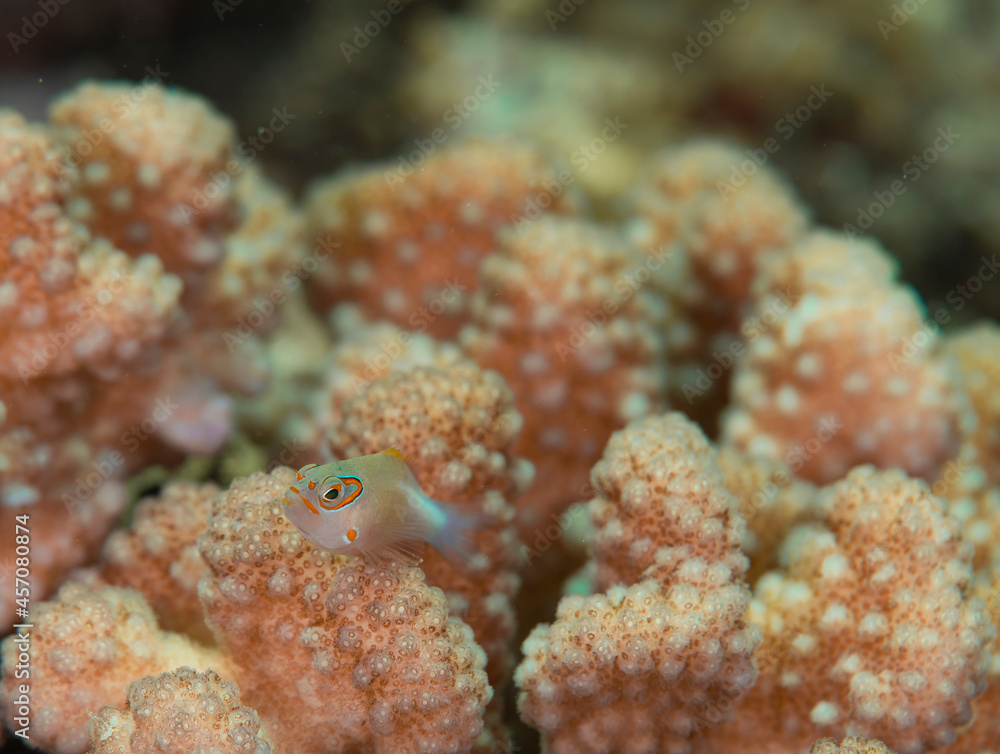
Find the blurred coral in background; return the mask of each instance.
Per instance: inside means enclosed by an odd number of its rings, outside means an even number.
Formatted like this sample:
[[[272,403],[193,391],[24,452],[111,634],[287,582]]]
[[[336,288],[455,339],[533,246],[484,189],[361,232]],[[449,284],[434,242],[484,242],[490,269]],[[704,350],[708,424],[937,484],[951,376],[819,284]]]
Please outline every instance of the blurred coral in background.
[[[1000,268],[997,122],[1000,15],[994,7],[900,2],[497,0],[267,4],[246,0],[144,3],[16,0],[4,6],[0,106],[0,611],[5,621],[0,701],[9,751],[84,752],[691,752],[1000,753]],[[472,558],[456,566],[428,545],[417,567],[339,556],[312,545],[284,516],[281,498],[300,468],[389,449],[402,453],[423,490],[477,520]]]

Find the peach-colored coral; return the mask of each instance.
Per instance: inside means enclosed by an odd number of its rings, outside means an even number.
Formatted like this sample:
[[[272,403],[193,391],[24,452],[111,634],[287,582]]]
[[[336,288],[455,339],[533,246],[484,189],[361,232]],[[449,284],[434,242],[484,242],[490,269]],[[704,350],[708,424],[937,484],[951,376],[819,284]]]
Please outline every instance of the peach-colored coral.
[[[493,694],[484,672],[485,658],[467,625],[448,615],[444,593],[427,585],[419,568],[377,568],[314,548],[284,516],[280,499],[295,478],[293,470],[282,467],[269,474],[258,473],[234,480],[228,492],[214,497],[212,514],[199,546],[211,572],[198,586],[207,621],[234,664],[232,677],[239,685],[243,702],[259,712],[274,740],[290,751],[458,752],[467,750],[482,730],[483,710]]]
[[[950,334],[940,342],[940,352],[955,359],[957,367],[957,379],[969,401],[973,421],[963,426],[962,443],[958,453],[944,464],[933,483],[934,491],[950,500],[952,513],[961,521],[965,538],[975,546],[974,565],[978,575],[991,574],[1000,564],[1000,404],[997,400],[997,386],[1000,382],[1000,331],[992,323],[982,323]]]
[[[241,705],[239,692],[234,684],[213,671],[201,672],[185,666],[173,671],[135,681],[129,687],[125,704],[120,707],[104,707],[93,718],[91,724],[92,754],[187,754],[191,752],[212,752],[216,754],[270,754],[274,749],[254,709]]]
[[[96,573],[84,573],[61,590],[57,601],[36,604],[32,611],[32,675],[33,725],[43,746],[57,753],[83,751],[87,737],[87,715],[106,705],[122,705],[129,683],[185,665],[215,670],[238,685],[244,703],[258,712],[273,740],[290,751],[465,752],[483,729],[483,712],[493,693],[484,670],[486,659],[466,623],[449,615],[445,594],[427,585],[419,568],[374,568],[312,547],[284,517],[280,500],[295,474],[283,466],[274,472],[235,480],[228,491],[208,496],[209,488],[169,487],[162,501],[147,502],[134,532],[119,536],[109,553],[132,557],[134,568],[163,566],[150,555],[165,546],[179,553],[188,551],[191,540],[205,525],[171,523],[172,530],[157,539],[148,526],[153,518],[165,523],[188,512],[198,517],[207,497],[212,513],[199,544],[206,572],[199,585],[199,597],[220,648],[207,648],[186,636],[158,630],[152,609],[137,590],[106,586]],[[184,616],[191,597],[184,584],[169,584],[166,594],[155,593],[166,581],[162,574],[133,581],[158,601],[165,616]],[[4,706],[9,713],[16,693],[14,636],[4,645]],[[147,679],[142,686],[154,689],[161,681]]]
[[[81,437],[41,441],[35,433],[23,426],[0,433],[0,497],[3,503],[0,524],[10,535],[3,544],[5,578],[14,577],[15,545],[27,543],[30,566],[27,579],[31,600],[37,600],[74,566],[95,557],[100,549],[104,534],[109,530],[128,502],[127,492],[108,456],[98,452]],[[13,623],[14,601],[7,599],[0,602],[0,613],[7,627]],[[15,535],[27,536],[27,539],[15,540]]]
[[[943,340],[943,350],[956,359],[959,379],[970,401],[972,409],[977,418],[975,431],[968,433],[967,440],[975,448],[978,465],[986,475],[986,483],[1000,486],[1000,387],[1000,327],[994,322],[984,322],[963,330]]]
[[[310,459],[321,463],[331,459],[326,435],[342,421],[344,402],[358,395],[372,382],[385,378],[392,372],[406,372],[418,367],[446,368],[466,357],[454,342],[437,340],[426,333],[406,330],[388,321],[368,322],[355,305],[345,304],[334,308],[329,317],[336,342],[321,370],[322,386],[312,394],[312,404],[308,406],[308,413],[299,424],[298,433],[316,456]]]
[[[168,485],[158,497],[146,499],[139,504],[129,527],[115,532],[108,538],[102,554],[101,575],[109,584],[133,588],[145,595],[161,624],[166,630],[183,632],[210,644],[211,635],[204,623],[197,593],[198,582],[209,571],[197,547],[197,538],[204,531],[211,510],[212,498],[219,490],[214,484],[197,485],[178,481]]]
[[[526,425],[516,449],[536,466],[536,482],[518,504],[518,527],[528,543],[570,504],[587,496],[587,475],[611,432],[633,419],[659,407],[664,382],[662,340],[655,325],[663,313],[644,285],[661,260],[640,255],[625,239],[611,231],[579,219],[545,215],[519,229],[509,228],[501,233],[498,250],[485,259],[481,267],[481,287],[472,302],[473,325],[462,331],[461,344],[482,365],[502,373],[514,391]]]
[[[737,364],[733,387],[733,402],[723,418],[723,439],[755,454],[787,463],[801,477],[822,482],[838,479],[855,464],[872,463],[882,468],[899,467],[914,475],[935,478],[942,464],[957,453],[962,429],[969,416],[949,362],[938,358],[930,347],[907,350],[907,340],[923,332],[922,309],[914,293],[893,280],[894,263],[875,242],[817,231],[798,244],[790,254],[774,257],[761,276],[755,316],[765,332],[748,345],[746,356]]]
[[[233,178],[226,163],[238,164],[234,158],[234,128],[202,99],[148,82],[136,87],[125,83],[84,83],[53,102],[50,116],[60,141],[67,147],[63,167],[74,174],[68,198],[70,214],[100,236],[134,256],[151,252],[161,259],[168,271],[177,273],[188,282],[194,282],[206,268],[217,265],[224,255],[223,236],[235,227],[237,216],[231,197]],[[195,291],[187,289],[184,296],[191,301]]]
[[[780,741],[782,751],[799,751],[819,736],[856,734],[876,737],[903,754],[913,754],[948,744],[971,716],[970,700],[983,689],[988,657],[986,646],[995,633],[982,602],[970,594],[972,546],[962,538],[959,523],[949,515],[946,502],[932,494],[924,481],[909,478],[900,470],[881,471],[863,465],[819,493],[817,504],[823,522],[795,529],[783,545],[784,570],[769,573],[758,580],[747,620],[761,627],[765,639],[757,652],[762,675],[737,708],[735,717],[708,733],[702,751],[756,751],[755,741]]]
[[[990,660],[985,679],[986,689],[972,700],[972,718],[968,725],[958,731],[957,741],[939,751],[949,754],[1000,754],[1000,718],[996,713],[1000,700],[1000,645],[995,634],[993,639],[989,644]],[[990,620],[994,626],[1000,625],[1000,568],[994,562],[990,567],[977,569],[971,592],[983,602]]]
[[[232,428],[232,398],[226,393],[260,391],[269,371],[253,332],[239,338],[240,348],[220,348],[225,333],[260,295],[270,297],[285,268],[301,255],[300,222],[285,198],[235,155],[231,125],[198,97],[163,88],[149,79],[138,85],[86,83],[59,98],[52,106],[51,125],[29,125],[15,113],[0,113],[0,293],[0,373],[2,447],[18,449],[25,461],[0,464],[0,485],[5,501],[3,520],[24,513],[33,517],[33,544],[39,555],[32,568],[32,598],[41,599],[70,569],[93,556],[125,501],[120,483],[130,475],[154,463],[174,464],[186,454],[215,454]]]
[[[848,736],[839,743],[831,738],[826,738],[814,743],[809,750],[809,754],[896,754],[884,744],[876,739],[869,739],[858,736]]]
[[[123,465],[87,438],[67,431],[66,405],[100,382],[100,374],[114,373],[163,335],[176,308],[179,284],[150,256],[134,262],[101,240],[92,241],[65,216],[55,145],[43,128],[28,125],[16,113],[0,113],[0,281],[0,426],[0,494],[4,502],[1,519],[4,530],[14,532],[14,515],[27,515],[32,521],[32,595],[39,597],[70,569],[95,553],[110,525],[127,501],[120,482]],[[0,618],[9,622],[13,605],[6,599],[0,609]],[[13,537],[2,544],[6,560],[13,558]]]
[[[228,327],[224,345],[231,356],[236,346],[245,347],[254,343],[239,326],[246,324],[255,333],[269,332],[280,324],[282,318],[276,315],[289,299],[293,298],[330,255],[329,243],[324,239],[315,239],[312,249],[302,250],[303,223],[300,215],[289,211],[290,200],[286,193],[267,181],[254,165],[239,163],[240,174],[234,181],[232,201],[239,211],[240,221],[223,240],[225,254],[198,288],[199,302],[193,311],[201,327]],[[274,305],[275,313],[265,317],[265,322],[258,326],[251,316],[254,311],[267,312],[266,301]]]
[[[172,317],[177,314],[178,279],[162,273],[162,265],[151,256],[133,262],[102,239],[90,240],[85,230],[71,222],[65,207],[65,180],[59,176],[58,147],[42,127],[28,125],[16,113],[4,112],[0,114],[0,292],[0,308],[4,313],[0,327],[0,375],[6,399],[8,423],[27,421],[46,431],[54,413],[55,396],[69,388],[60,379],[82,370],[98,375],[115,371],[163,336]],[[48,391],[25,389],[39,380]]]
[[[142,595],[131,589],[103,586],[92,581],[72,581],[61,588],[53,601],[33,604],[30,617],[33,627],[28,629],[31,700],[30,741],[47,751],[69,754],[86,752],[90,739],[88,732],[89,714],[108,704],[122,704],[130,681],[185,665],[200,668],[213,668],[229,675],[229,663],[217,650],[208,649],[185,637],[159,631],[154,614]],[[14,730],[22,727],[13,723],[20,682],[14,673],[19,650],[16,634],[3,641],[3,679],[0,685],[0,699],[6,723]]]
[[[326,238],[340,248],[312,281],[313,302],[324,309],[343,301],[356,301],[366,316],[376,319],[387,318],[402,326],[442,337],[453,336],[466,320],[470,296],[476,288],[478,263],[493,247],[497,229],[543,211],[567,212],[572,208],[556,172],[537,151],[510,141],[472,141],[443,147],[420,165],[401,172],[396,164],[363,171],[348,171],[315,184],[307,201],[309,236]]]
[[[629,231],[633,240],[644,248],[661,250],[667,260],[662,270],[653,278],[653,284],[674,306],[675,317],[666,331],[671,369],[670,394],[671,402],[712,429],[726,398],[733,361],[742,351],[747,332],[740,333],[741,322],[752,307],[751,284],[767,255],[782,252],[805,233],[806,214],[789,187],[768,166],[758,167],[743,149],[719,140],[704,140],[669,148],[654,157],[641,183],[633,192]]]
[[[519,589],[517,537],[512,522],[514,512],[508,501],[531,480],[525,463],[512,452],[523,421],[514,406],[513,395],[497,372],[483,370],[467,359],[440,368],[418,367],[406,372],[392,372],[386,378],[371,383],[341,406],[342,418],[329,432],[328,441],[334,458],[350,458],[394,447],[402,453],[426,493],[482,517],[482,525],[474,538],[476,554],[468,570],[456,568],[430,547],[424,549],[422,566],[429,584],[442,588],[449,601],[450,612],[468,622],[487,655],[489,678],[498,687],[507,678],[512,661],[510,644],[516,626],[511,604]]]
[[[590,503],[598,587],[608,591],[586,597],[565,597],[560,603],[554,625],[537,626],[522,646],[526,657],[515,674],[522,718],[542,731],[547,749],[554,752],[688,751],[694,734],[724,718],[732,703],[752,686],[756,673],[750,660],[760,632],[742,620],[751,594],[742,579],[748,564],[740,549],[743,521],[703,433],[678,413],[636,420],[612,436],[602,460],[594,467],[593,480],[599,496]]]
[[[816,516],[815,504],[816,487],[808,482],[797,478],[787,464],[757,457],[731,447],[719,447],[717,460],[726,478],[726,486],[739,500],[739,510],[746,523],[746,535],[741,547],[751,560],[746,580],[752,585],[765,572],[777,566],[780,543],[793,527]]]

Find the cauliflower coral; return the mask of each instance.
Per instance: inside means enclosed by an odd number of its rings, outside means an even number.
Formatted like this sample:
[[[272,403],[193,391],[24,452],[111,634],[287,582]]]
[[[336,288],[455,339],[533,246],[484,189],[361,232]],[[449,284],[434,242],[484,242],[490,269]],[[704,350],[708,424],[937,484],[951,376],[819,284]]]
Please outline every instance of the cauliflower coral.
[[[232,396],[261,390],[270,371],[257,338],[248,338],[242,350],[219,349],[225,332],[301,253],[299,222],[287,199],[236,155],[232,125],[200,98],[147,81],[140,85],[84,83],[52,103],[49,124],[30,124],[14,112],[0,112],[0,312],[0,471],[1,520],[12,530],[14,515],[29,515],[32,535],[31,596],[40,600],[74,567],[92,559],[128,500],[123,481],[153,463],[175,464],[187,454],[214,454],[222,448],[233,425]],[[253,271],[238,261],[250,257],[262,264]],[[1,550],[9,557],[14,540],[6,539]],[[3,615],[9,621],[10,602],[3,601]]]
[[[739,548],[744,524],[704,435],[678,413],[636,420],[612,436],[602,460],[594,467],[593,482],[599,494],[590,504],[597,586],[604,592],[585,597],[568,597],[561,600],[554,624],[535,627],[523,646],[525,658],[515,674],[522,717],[541,731],[548,748],[554,752],[686,751],[702,727],[716,724],[753,685],[757,674],[750,659],[761,637],[758,630],[743,620],[751,596],[743,578],[749,563]]]
[[[311,283],[313,301],[323,309],[344,301],[356,301],[367,317],[388,319],[400,325],[442,337],[453,336],[467,319],[470,296],[476,287],[478,262],[493,248],[495,232],[519,218],[542,211],[565,212],[573,210],[555,171],[536,150],[516,143],[473,140],[428,156],[424,164],[404,170],[386,164],[382,169],[348,171],[313,185],[307,203],[309,231],[314,236],[328,236],[338,246],[332,260]]]
[[[983,602],[970,593],[972,546],[963,539],[958,521],[949,514],[946,501],[933,495],[924,481],[911,479],[899,470],[881,471],[864,465],[818,493],[819,520],[793,530],[783,543],[782,568],[760,577],[745,619],[761,628],[763,641],[756,654],[762,675],[738,707],[734,718],[708,734],[702,750],[757,751],[751,740],[771,740],[782,743],[781,751],[794,751],[821,735],[852,733],[877,737],[899,753],[914,754],[953,742],[958,728],[971,720],[970,700],[983,690],[989,655],[986,649],[995,632]]]
[[[126,703],[121,707],[103,707],[92,721],[94,743],[91,754],[142,754],[160,752],[237,752],[249,754],[270,754],[275,750],[254,710],[241,705],[238,691],[233,683],[225,680],[214,671],[200,672],[187,667],[181,667],[173,671],[134,682],[129,686]]]
[[[518,423],[509,392],[499,377],[466,362],[441,372],[400,375],[372,383],[367,391],[345,405],[342,426],[333,437],[333,447],[388,439],[413,453],[414,466],[425,480],[480,508],[495,523],[480,534],[481,561],[475,573],[464,578],[428,561],[428,570],[449,592],[430,586],[419,568],[378,567],[316,549],[284,516],[281,499],[296,474],[286,467],[234,480],[228,490],[176,482],[141,505],[132,526],[108,540],[100,569],[63,586],[57,603],[41,603],[35,607],[33,694],[46,713],[35,721],[37,738],[54,752],[79,752],[92,735],[97,751],[112,751],[127,731],[135,747],[144,735],[170,741],[192,706],[226,702],[225,719],[244,746],[262,746],[269,740],[290,751],[307,751],[462,752],[483,732],[485,708],[494,695],[485,670],[488,657],[475,641],[472,628],[448,610],[470,615],[503,679],[512,624],[508,600],[518,585],[510,566],[513,540],[503,494],[517,488],[517,477],[504,460]],[[386,395],[417,401],[422,393],[433,420],[419,427],[386,410]],[[4,708],[10,721],[18,682],[11,671],[15,636],[5,641]],[[144,719],[151,699],[169,689],[178,690],[172,704],[156,710],[156,723]],[[193,668],[174,678],[141,679],[182,666]],[[88,733],[87,715],[108,704],[119,709],[103,711]],[[188,730],[184,740],[214,740],[207,731]],[[149,601],[162,622],[178,633],[160,628]],[[330,704],[336,704],[341,714],[330,717]],[[80,687],[77,674],[86,674],[87,684]]]
[[[877,242],[812,227],[796,196],[769,167],[748,171],[741,149],[711,140],[651,153],[645,177],[627,191],[642,157],[619,118],[609,119],[601,149],[623,136],[598,169],[561,170],[536,146],[519,140],[454,140],[408,164],[353,167],[312,184],[300,214],[236,146],[233,125],[200,98],[148,82],[138,85],[85,83],[56,100],[44,125],[0,110],[0,521],[31,520],[31,625],[4,640],[0,706],[10,728],[23,716],[22,681],[15,672],[30,651],[31,743],[50,752],[306,752],[436,754],[530,749],[533,734],[548,752],[681,752],[976,754],[996,746],[1000,663],[995,627],[1000,616],[999,339],[994,322],[932,335],[921,299],[897,280],[897,264]],[[479,522],[470,562],[455,567],[428,546],[419,567],[375,564],[318,549],[286,519],[281,499],[302,464],[354,457],[398,449],[426,493],[467,511]],[[583,111],[542,100],[516,62],[519,80],[480,113],[495,126],[518,97],[564,124],[616,101],[615,78],[603,78]],[[569,129],[548,144],[570,155],[578,131]],[[121,516],[142,489],[153,492]]]
[[[756,282],[756,310],[752,316],[759,334],[748,343],[745,357],[736,364],[731,404],[722,419],[722,439],[752,453],[791,464],[800,477],[821,482],[837,480],[856,464],[873,463],[884,468],[899,467],[916,476],[935,479],[942,465],[957,454],[963,433],[968,433],[969,415],[953,363],[937,354],[931,344],[911,354],[902,352],[905,339],[922,331],[922,307],[913,292],[894,281],[895,263],[872,241],[849,240],[830,232],[814,231],[790,253],[773,257]]]

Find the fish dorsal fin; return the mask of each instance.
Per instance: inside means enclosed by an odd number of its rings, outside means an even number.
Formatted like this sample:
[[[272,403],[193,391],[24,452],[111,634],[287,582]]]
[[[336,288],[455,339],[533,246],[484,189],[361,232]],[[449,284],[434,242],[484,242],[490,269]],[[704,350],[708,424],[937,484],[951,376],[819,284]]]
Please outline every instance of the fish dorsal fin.
[[[401,452],[394,448],[388,448],[384,450],[383,449],[382,453],[395,457],[405,462],[406,460],[405,456]]]

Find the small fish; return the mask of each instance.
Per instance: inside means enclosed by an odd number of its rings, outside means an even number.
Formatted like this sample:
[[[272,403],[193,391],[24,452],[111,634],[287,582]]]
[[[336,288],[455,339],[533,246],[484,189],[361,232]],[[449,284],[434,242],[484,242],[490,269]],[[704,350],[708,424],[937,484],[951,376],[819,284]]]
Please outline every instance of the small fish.
[[[480,523],[479,517],[468,514],[447,503],[435,500],[426,495],[400,452],[393,448],[378,453],[321,465],[311,464],[299,469],[297,482],[291,486],[283,498],[285,515],[308,539],[320,547],[339,554],[360,555],[375,563],[393,559],[409,566],[421,563],[420,551],[424,542],[428,542],[453,564],[467,565],[472,554],[471,536]]]

